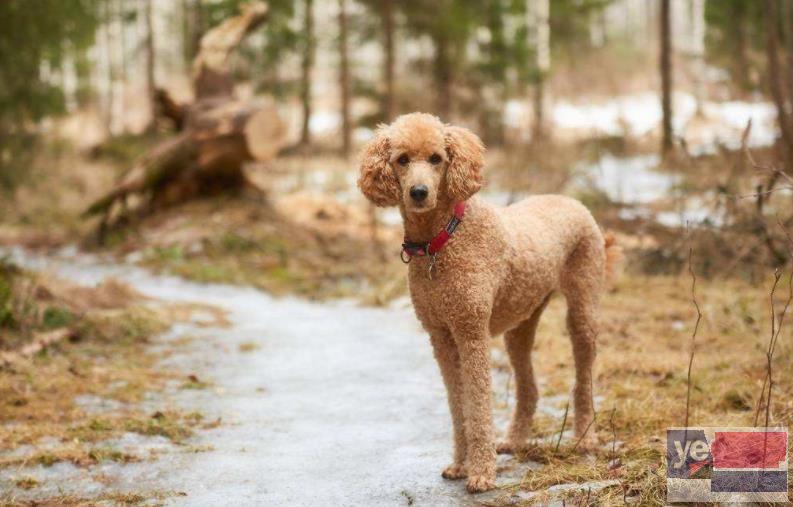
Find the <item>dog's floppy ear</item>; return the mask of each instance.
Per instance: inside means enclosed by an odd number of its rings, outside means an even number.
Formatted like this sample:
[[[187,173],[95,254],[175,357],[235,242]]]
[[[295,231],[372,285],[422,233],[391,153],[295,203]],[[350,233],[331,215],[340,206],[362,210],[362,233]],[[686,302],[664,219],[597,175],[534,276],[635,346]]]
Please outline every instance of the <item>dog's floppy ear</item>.
[[[383,207],[394,206],[398,204],[400,199],[400,191],[399,182],[389,162],[390,152],[390,146],[386,126],[379,126],[374,137],[365,147],[361,161],[359,178],[357,183],[364,196],[377,206]]]
[[[466,200],[479,190],[482,185],[482,170],[484,163],[484,147],[479,137],[464,128],[448,125],[444,128],[446,149],[449,160],[449,164],[446,174],[446,182],[448,195],[456,201]]]

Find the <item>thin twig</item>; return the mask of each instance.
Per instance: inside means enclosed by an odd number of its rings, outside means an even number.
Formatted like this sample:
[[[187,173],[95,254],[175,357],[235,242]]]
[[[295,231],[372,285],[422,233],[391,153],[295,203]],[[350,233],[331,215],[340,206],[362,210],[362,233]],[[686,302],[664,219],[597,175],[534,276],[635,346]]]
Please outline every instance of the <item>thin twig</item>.
[[[783,308],[778,317],[775,310],[775,293],[782,274],[777,270],[774,274],[774,281],[770,294],[771,318],[771,331],[768,348],[766,354],[766,373],[756,411],[754,425],[757,426],[764,399],[765,401],[765,426],[769,427],[770,417],[771,398],[773,383],[773,358],[777,341],[782,329],[786,313],[793,299],[793,273],[789,278],[788,291],[788,295]]]
[[[617,436],[615,423],[614,419],[616,414],[616,406],[614,406],[611,413],[610,420],[610,425],[613,437],[612,440],[612,446],[611,459],[616,460],[615,469],[621,466],[621,462],[620,462],[616,452],[616,446]],[[618,476],[619,484],[623,494],[623,502],[627,505],[627,501],[625,500],[627,493],[627,489],[625,485],[621,476]],[[608,467],[611,469],[611,464],[609,463]]]
[[[745,153],[748,151],[748,140],[750,136],[752,127],[752,118],[749,118],[745,127],[742,133],[740,145],[741,147],[741,151]]]
[[[574,452],[586,436],[589,430],[596,420],[597,414],[595,411],[592,419],[586,427],[584,431],[581,435],[577,440],[572,449]]]
[[[580,435],[572,449],[574,452],[586,436],[588,432],[596,420],[597,416],[597,411],[595,410],[594,395],[594,390],[593,379],[590,375],[590,402],[592,406],[593,417],[585,428],[584,432]]]
[[[738,195],[737,198],[740,199],[744,199],[762,197],[773,194],[779,191],[786,190],[793,191],[793,186],[783,186],[781,187],[775,187],[771,189],[763,191],[753,193]]]
[[[612,444],[612,458],[616,458],[616,430],[614,422],[616,411],[616,405],[612,410],[610,418],[610,424],[612,432],[613,437]]]
[[[786,237],[789,245],[789,249],[792,259],[793,257],[793,237],[779,217],[777,215],[777,223],[782,230]]]
[[[751,152],[748,147],[744,147],[744,153],[752,166],[755,170],[768,172],[778,175],[793,185],[793,177],[787,173],[783,170],[779,169],[772,165],[761,165],[756,162]]]
[[[562,438],[565,429],[569,408],[569,401],[568,401],[565,407],[562,424],[558,439],[555,447],[554,452],[558,452]]]
[[[756,162],[748,146],[742,144],[742,150],[744,154],[754,170],[759,171],[763,171],[769,173],[771,177],[766,189],[755,193],[738,196],[738,198],[748,198],[753,197],[760,198],[774,193],[780,190],[793,190],[793,177],[783,170],[773,165],[761,165]],[[774,184],[779,177],[791,184],[788,186],[778,187]]]
[[[699,326],[702,318],[702,314],[696,296],[696,284],[697,278],[692,266],[693,248],[689,248],[688,265],[688,269],[692,279],[691,292],[692,301],[696,309],[697,316],[691,339],[691,349],[689,359],[687,374],[687,385],[686,402],[685,421],[684,428],[688,427],[690,411],[691,385],[691,377],[693,364],[695,353],[696,338]]]
[[[760,398],[756,412],[754,424],[756,426],[758,422],[763,400],[766,399],[766,412],[767,412],[770,399],[770,394],[772,377],[771,360],[771,354],[774,337],[776,333],[776,318],[774,302],[776,290],[780,279],[782,275],[777,268],[774,273],[774,280],[769,295],[771,316],[770,321],[771,329],[769,343],[766,354],[766,374],[763,385]],[[766,387],[768,387],[768,394],[766,397]]]

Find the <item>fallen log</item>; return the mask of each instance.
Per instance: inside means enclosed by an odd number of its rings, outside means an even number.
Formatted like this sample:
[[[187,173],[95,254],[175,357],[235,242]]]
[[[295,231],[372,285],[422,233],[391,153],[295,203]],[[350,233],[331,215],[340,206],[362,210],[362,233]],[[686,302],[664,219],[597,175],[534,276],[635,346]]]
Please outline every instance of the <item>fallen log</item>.
[[[174,130],[179,131],[183,130],[186,113],[186,107],[175,100],[166,89],[158,88],[155,93],[155,99],[157,103],[157,114],[172,121],[173,123]]]
[[[143,155],[112,189],[91,204],[84,212],[84,216],[103,215],[101,227],[108,225],[117,203],[126,211],[128,195],[143,197],[143,206],[149,209],[182,201],[198,196],[222,192],[233,192],[249,186],[243,170],[243,164],[251,161],[266,162],[275,157],[283,145],[286,133],[285,125],[280,118],[274,101],[267,98],[245,101],[234,98],[232,74],[229,65],[229,54],[242,40],[266,19],[267,5],[257,1],[243,7],[240,14],[222,23],[205,34],[193,65],[193,82],[196,99],[193,103],[179,104],[164,90],[157,93],[160,113],[173,121],[177,131],[176,136],[162,142]]]

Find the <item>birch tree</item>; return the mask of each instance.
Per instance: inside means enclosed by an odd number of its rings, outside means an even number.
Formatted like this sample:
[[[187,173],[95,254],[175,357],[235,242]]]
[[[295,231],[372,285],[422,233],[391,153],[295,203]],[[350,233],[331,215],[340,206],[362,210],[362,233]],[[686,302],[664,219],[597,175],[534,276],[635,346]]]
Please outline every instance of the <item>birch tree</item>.
[[[697,113],[701,115],[703,111],[703,103],[705,99],[705,36],[706,32],[705,17],[705,0],[689,0],[690,5],[691,25],[692,36],[691,39],[690,52],[693,65],[693,73]]]

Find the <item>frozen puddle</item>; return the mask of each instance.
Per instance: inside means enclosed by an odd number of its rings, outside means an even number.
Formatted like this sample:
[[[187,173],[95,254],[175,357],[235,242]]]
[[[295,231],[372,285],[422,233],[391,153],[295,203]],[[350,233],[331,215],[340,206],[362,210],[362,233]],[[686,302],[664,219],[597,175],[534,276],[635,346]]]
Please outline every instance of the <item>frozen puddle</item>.
[[[176,367],[212,383],[211,389],[176,391],[172,402],[186,410],[200,410],[208,420],[223,418],[220,427],[199,432],[189,447],[206,449],[198,453],[176,446],[157,453],[157,459],[126,464],[102,463],[88,471],[66,464],[0,472],[0,488],[10,487],[10,475],[38,477],[62,492],[90,497],[103,492],[167,493],[166,503],[197,505],[242,504],[290,505],[448,505],[470,504],[504,495],[501,491],[472,497],[464,493],[464,481],[444,481],[439,474],[451,457],[451,430],[444,390],[428,341],[409,308],[366,309],[347,303],[319,304],[291,298],[275,298],[254,289],[219,285],[202,285],[125,266],[104,265],[88,257],[71,256],[57,260],[14,252],[12,259],[33,269],[50,271],[83,284],[94,284],[110,275],[125,281],[149,296],[169,301],[205,303],[227,309],[231,327],[219,329],[181,323],[161,337],[156,347],[185,335],[195,338],[172,354],[162,367]],[[519,464],[511,458],[499,457],[499,484],[515,484],[533,464]],[[102,410],[113,408],[103,400],[81,399],[79,403]],[[42,495],[35,489],[13,491],[18,500]],[[507,414],[503,410],[495,416],[503,430]],[[129,449],[134,446],[133,434],[121,441]],[[141,446],[156,447],[165,443],[141,441]],[[99,469],[102,486],[90,478]],[[257,344],[241,352],[240,344]],[[499,390],[504,379],[493,381]]]
[[[660,159],[657,155],[645,155],[622,158],[606,154],[595,163],[579,164],[569,186],[574,190],[596,189],[605,195],[613,202],[625,205],[619,212],[620,219],[630,220],[639,218],[650,219],[671,228],[684,227],[688,224],[707,223],[718,226],[724,222],[722,214],[716,211],[708,201],[715,198],[713,194],[706,192],[701,195],[688,195],[682,187],[684,182],[682,176],[677,173],[658,170]],[[671,201],[658,210],[655,205],[665,200]]]

